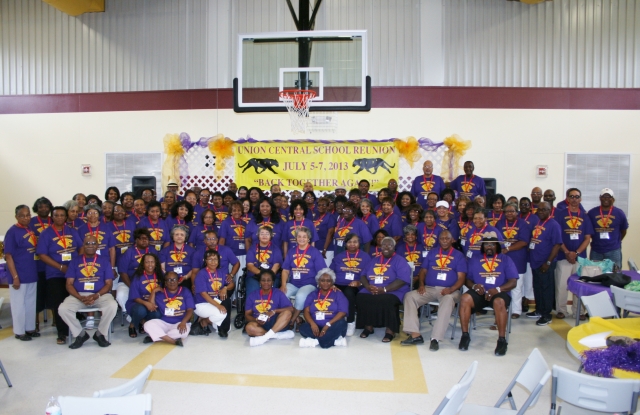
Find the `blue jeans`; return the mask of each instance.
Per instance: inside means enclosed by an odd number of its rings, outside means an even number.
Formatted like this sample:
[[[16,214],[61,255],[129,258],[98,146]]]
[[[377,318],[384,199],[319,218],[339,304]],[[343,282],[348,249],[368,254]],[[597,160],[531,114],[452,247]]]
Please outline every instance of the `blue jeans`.
[[[621,269],[622,269],[622,256],[621,249],[618,249],[604,253],[600,253],[596,252],[592,249],[590,252],[589,259],[595,261],[600,261],[605,259],[609,259]]]
[[[305,323],[300,326],[300,334],[305,338],[310,338],[317,339],[321,348],[325,349],[333,346],[336,339],[341,336],[344,337],[346,336],[347,324],[345,320],[341,319],[334,323],[327,331],[322,337],[318,337],[314,336],[313,332],[309,323]],[[325,326],[320,327],[319,325],[320,330]]]
[[[313,285],[306,285],[301,287],[297,287],[290,283],[287,283],[286,286],[287,290],[286,294],[288,298],[295,298],[294,305],[295,310],[303,310],[306,299],[308,295],[317,288]]]
[[[138,328],[140,321],[144,319],[146,321],[153,319],[159,319],[161,316],[161,312],[157,311],[150,312],[146,307],[138,303],[134,303],[131,310],[129,310],[130,315],[132,320],[132,324],[133,324],[135,328]]]

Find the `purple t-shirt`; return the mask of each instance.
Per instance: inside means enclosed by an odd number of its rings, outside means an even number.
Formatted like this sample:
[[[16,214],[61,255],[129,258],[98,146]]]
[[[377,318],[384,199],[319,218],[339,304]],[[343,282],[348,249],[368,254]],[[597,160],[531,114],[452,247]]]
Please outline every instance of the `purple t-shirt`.
[[[138,276],[140,275],[130,275],[131,281],[128,299],[125,305],[127,310],[131,311],[136,299],[142,299],[148,302],[150,295],[151,291],[158,286],[157,277],[153,275],[149,276],[145,275]]]
[[[219,294],[219,290],[228,285],[226,281],[226,272],[218,268],[215,272],[209,272],[207,268],[202,268],[197,274],[195,280],[195,303],[198,304],[207,302],[204,298],[201,293],[205,292],[212,298],[218,298]],[[231,310],[227,310],[228,313]]]
[[[4,241],[4,252],[11,255],[18,275],[21,283],[33,283],[38,281],[37,271],[36,249],[38,238],[36,234],[31,229],[13,225],[6,233]],[[8,274],[8,269],[5,265]]]
[[[156,255],[161,251],[162,247],[165,243],[170,242],[170,229],[167,228],[164,220],[160,218],[157,223],[152,225],[148,217],[146,216],[141,219],[136,228],[144,228],[148,230],[151,237],[149,241],[149,246],[151,251],[155,251]]]
[[[558,244],[562,244],[562,232],[560,226],[557,221],[550,217],[548,219],[540,223],[533,228],[530,241],[529,250],[529,261],[532,269],[537,269],[546,263],[554,246]]]
[[[247,225],[242,219],[236,219],[229,217],[222,222],[219,234],[219,238],[224,238],[225,240],[224,245],[230,248],[236,256],[241,256],[246,255],[245,237],[245,233]]]
[[[128,216],[126,220],[136,229],[139,227],[137,226],[142,219],[143,217],[144,219],[145,215],[137,216],[138,215],[134,212],[132,212],[130,216]]]
[[[519,218],[525,221],[531,231],[540,221],[539,218],[536,214],[530,212],[530,213],[524,216],[521,214],[518,215]]]
[[[282,238],[285,232],[285,223],[281,221],[277,223],[275,223],[268,221],[263,221],[259,224],[252,220],[247,226],[245,236],[252,238],[252,244],[258,243],[259,237],[259,229],[262,227],[270,227],[273,232],[272,238],[272,242],[280,247],[282,246]]]
[[[343,252],[346,248],[344,241],[345,237],[350,233],[354,233],[359,237],[360,245],[361,246],[371,241],[372,237],[366,224],[360,219],[354,216],[353,220],[348,222],[342,218],[337,218],[336,223],[336,228],[333,241],[334,248],[336,252]]]
[[[321,269],[326,268],[326,264],[321,254],[315,247],[308,245],[306,252],[298,247],[290,248],[287,253],[286,257],[283,264],[283,269],[289,271],[289,275],[288,282],[297,287],[302,287],[306,285],[316,285],[315,277]]]
[[[596,207],[587,212],[592,224],[594,231],[591,241],[591,247],[595,252],[603,254],[612,251],[616,250],[621,248],[621,231],[628,229],[629,225],[626,216],[622,210],[614,206],[609,209],[603,209],[601,214],[601,207]]]
[[[106,232],[108,237],[110,238],[110,246],[115,247],[116,263],[117,264],[124,253],[133,246],[133,236],[134,228],[130,222],[124,221],[123,225],[118,225],[113,221],[106,223],[107,228]]]
[[[77,251],[83,242],[75,230],[65,226],[62,232],[56,232],[55,228],[52,226],[42,232],[38,240],[38,244],[36,248],[37,255],[46,254],[59,264],[64,264],[68,265],[77,254]],[[64,278],[64,274],[60,269],[46,265],[46,278]]]
[[[363,216],[361,219],[365,225],[366,225],[369,230],[370,234],[373,236],[379,229],[379,221],[375,214],[374,213],[370,213],[369,215],[365,217]]]
[[[439,246],[431,250],[422,263],[421,267],[427,270],[425,281],[425,285],[433,287],[437,286],[450,287],[454,285],[458,279],[457,273],[461,272],[467,274],[467,261],[463,254],[458,250],[451,248],[447,251],[442,251]]]
[[[519,279],[518,272],[512,260],[506,255],[498,254],[493,257],[485,257],[482,255],[475,256],[468,261],[468,270],[467,279],[471,280],[474,284],[482,284],[487,291],[493,288],[501,286],[509,279]]]
[[[78,218],[77,218],[72,221],[67,221],[66,224],[68,226],[76,230],[77,230],[85,223],[82,219]]]
[[[261,289],[256,290],[249,294],[248,295],[246,300],[245,309],[247,311],[251,310],[254,318],[256,318],[261,314],[273,310],[291,307],[292,305],[288,297],[281,291],[279,289],[273,288],[271,291],[271,297],[269,300],[269,294],[263,295]],[[275,319],[279,316],[276,314],[270,317]]]
[[[562,241],[566,248],[571,252],[575,252],[583,242],[587,234],[593,236],[594,233],[592,224],[587,212],[582,209],[576,213],[566,210],[556,210],[554,218],[560,225],[562,233]],[[566,259],[565,255],[562,249],[558,253],[558,261]],[[586,259],[586,249],[578,255]]]
[[[499,241],[503,241],[504,238],[501,232],[496,228],[488,224],[484,228],[480,229],[476,228],[476,227],[473,223],[468,231],[464,240],[463,250],[465,254],[470,259],[468,252],[472,252],[472,256],[478,256],[480,252],[483,234],[487,232],[495,232]]]
[[[287,208],[279,209],[278,210],[279,213],[281,218],[281,221],[285,223],[289,221],[290,219],[290,211],[288,206]]]
[[[318,250],[322,251],[324,247],[329,230],[336,226],[336,221],[335,216],[328,212],[322,215],[318,214],[317,213],[313,221],[318,237],[318,241],[315,242],[314,245]],[[327,250],[329,251],[333,250],[331,242]]]
[[[444,229],[436,224],[433,229],[428,229],[425,223],[423,222],[418,224],[417,228],[418,230],[418,240],[423,247],[423,252],[420,258],[424,258],[431,249],[438,246],[438,239],[440,234]]]
[[[185,243],[181,249],[178,249],[174,243],[171,243],[170,245],[162,249],[159,256],[161,263],[164,263],[165,267],[165,273],[172,271],[176,273],[181,279],[190,273],[192,268],[201,268],[201,263],[200,258],[196,258],[195,253],[196,253],[195,249]]]
[[[361,250],[358,250],[355,254],[351,254],[345,251],[335,256],[332,261],[330,268],[335,272],[336,276],[335,285],[348,285],[352,282],[359,281],[365,270],[371,258],[368,254]]]
[[[314,244],[318,240],[318,236],[314,224],[311,220],[305,218],[302,223],[292,220],[285,224],[284,232],[282,242],[288,242],[288,250],[294,249],[297,245],[295,234],[295,230],[301,226],[305,226],[310,230],[311,234],[311,238],[310,243]]]
[[[119,273],[123,273],[127,274],[130,279],[133,276],[140,263],[142,256],[147,253],[156,253],[148,248],[141,250],[135,246],[131,246],[119,259],[117,265]]]
[[[414,268],[413,276],[417,276],[422,262],[425,249],[422,244],[416,242],[413,246],[409,246],[405,241],[402,240],[397,243],[396,248],[396,254],[404,258],[407,262],[407,264],[412,263]]]
[[[381,288],[387,286],[396,280],[399,279],[405,282],[403,286],[397,290],[390,292],[394,295],[401,301],[403,301],[404,295],[410,291],[411,279],[411,270],[408,264],[404,258],[396,254],[390,258],[386,258],[382,256],[371,260],[365,271],[366,278],[368,279],[369,284]],[[360,289],[359,294],[372,294],[364,286]]]
[[[389,215],[383,213],[379,219],[379,225],[380,229],[386,230],[391,237],[403,236],[402,221],[402,217],[395,212]]]
[[[52,220],[49,216],[45,219],[40,218],[36,215],[36,216],[32,217],[30,221],[29,227],[35,234],[39,238],[42,232],[46,229],[51,226]],[[45,263],[38,259],[37,258],[36,263],[38,272],[45,272],[46,267]]]
[[[205,245],[204,239],[205,237],[205,232],[212,230],[218,233],[217,227],[214,225],[207,225],[201,224],[192,228],[189,238],[189,243],[197,249]]]
[[[226,273],[230,273],[231,267],[239,263],[238,259],[230,248],[226,246],[218,245],[217,250],[220,256],[220,268],[218,268]],[[206,245],[199,248],[196,252],[194,256],[194,262],[192,262],[192,268],[204,268],[204,254],[208,249]]]
[[[106,280],[113,280],[113,272],[111,268],[111,264],[108,256],[100,255],[96,255],[92,257],[87,257],[84,255],[78,255],[69,263],[65,278],[74,278],[73,286],[78,293],[87,292],[96,293],[100,291],[105,285]]]
[[[92,226],[88,223],[83,224],[77,231],[81,241],[84,241],[85,238],[90,235],[96,237],[98,242],[98,250],[95,252],[99,255],[109,257],[109,253],[108,251],[111,247],[113,242],[109,232],[109,225],[101,222],[96,226]]]
[[[509,222],[505,217],[497,223],[497,228],[502,234],[505,242],[504,246],[511,245],[519,241],[523,241],[527,244],[522,249],[507,252],[506,255],[511,258],[515,265],[519,274],[525,274],[528,260],[527,253],[531,235],[531,231],[529,225],[522,219],[518,218],[513,222]]]
[[[450,183],[450,188],[457,192],[458,195],[464,195],[468,197],[472,200],[477,196],[485,196],[486,192],[484,180],[480,177],[473,175],[470,179],[465,176],[467,175],[460,175]]]
[[[416,199],[416,202],[425,209],[427,209],[427,198],[429,193],[437,193],[439,196],[446,187],[444,181],[440,176],[434,175],[427,180],[423,174],[414,178],[411,189],[411,192]]]
[[[340,290],[330,290],[327,294],[329,295],[321,295],[320,291],[317,289],[307,296],[305,301],[304,308],[309,307],[309,312],[314,322],[321,328],[325,326],[327,322],[331,321],[336,315],[338,313],[342,312],[348,315],[349,304],[347,299]]]
[[[172,294],[165,289],[155,294],[155,302],[161,315],[161,320],[171,324],[180,323],[188,309],[195,309],[194,300],[191,291],[183,287],[179,287],[177,292]],[[167,312],[167,308],[172,311]]]
[[[252,245],[247,252],[246,261],[247,264],[252,264],[259,269],[271,269],[276,264],[282,265],[283,261],[282,253],[278,245],[272,242],[268,246],[264,247],[259,246],[257,243]],[[253,276],[254,274],[247,270],[248,276]]]
[[[444,220],[439,219],[441,218],[436,218],[436,225],[444,230],[448,230],[451,234],[454,241],[459,239],[460,235],[460,229],[456,220],[451,216],[450,219]]]
[[[188,237],[190,238],[194,228],[197,226],[190,222],[189,223],[184,220],[177,217],[168,216],[165,220],[165,226],[170,233],[174,226],[179,225],[186,226],[189,230],[189,235]]]

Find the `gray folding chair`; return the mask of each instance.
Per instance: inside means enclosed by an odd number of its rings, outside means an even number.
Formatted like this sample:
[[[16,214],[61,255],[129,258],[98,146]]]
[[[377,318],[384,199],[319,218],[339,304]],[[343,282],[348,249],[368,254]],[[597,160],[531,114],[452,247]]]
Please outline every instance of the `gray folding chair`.
[[[87,318],[86,320],[80,322],[83,329],[90,330],[97,330],[99,323],[101,319],[101,312],[99,308],[95,307],[88,307],[77,310],[77,313],[87,314],[88,313],[98,313],[92,319]],[[113,321],[110,322],[110,327],[106,336],[107,341],[111,342],[111,333],[113,333]],[[73,336],[69,330],[68,340],[68,344],[71,345],[73,341]],[[93,322],[93,326],[88,326],[89,321]],[[106,333],[102,333],[103,335]]]
[[[431,325],[431,322],[437,318],[441,318],[440,313],[435,317],[431,314],[431,306],[439,306],[439,301],[434,301],[426,304],[420,307],[419,314],[420,316],[419,321],[423,320],[422,319],[423,315]],[[449,323],[449,327],[451,327],[451,340],[454,340],[455,331],[459,317],[459,312],[460,300],[454,305],[453,319],[454,317],[453,323]],[[452,316],[441,316],[444,318],[449,318]]]
[[[12,387],[12,384],[4,367],[1,361],[0,362],[0,373],[1,371],[8,385],[8,387]]]
[[[605,290],[594,295],[588,296],[582,296],[581,300],[587,310],[589,317],[594,317],[609,318],[607,317],[619,318],[618,313],[611,301],[609,294]]]
[[[625,318],[629,312],[638,313],[640,314],[640,292],[636,292],[628,290],[614,286],[610,286],[611,290],[614,296],[614,301],[616,306],[622,310],[621,315]]]
[[[507,310],[507,321],[506,334],[505,338],[508,343],[509,337],[511,331],[512,317],[511,319],[512,309],[512,303],[511,301]],[[476,323],[476,313],[471,313],[471,318],[472,323],[474,331],[479,326],[491,326],[495,324],[491,323]],[[482,310],[489,311],[495,311],[490,307],[486,307]]]

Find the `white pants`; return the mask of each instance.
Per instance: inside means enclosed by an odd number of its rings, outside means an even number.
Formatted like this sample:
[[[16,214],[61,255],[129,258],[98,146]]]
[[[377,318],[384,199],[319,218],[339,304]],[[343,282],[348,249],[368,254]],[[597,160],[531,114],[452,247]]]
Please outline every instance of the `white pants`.
[[[123,312],[126,312],[126,308],[125,306],[126,302],[128,299],[130,289],[129,288],[124,282],[119,282],[116,289],[116,300],[117,302],[120,306]]]
[[[570,315],[567,310],[568,294],[568,290],[567,286],[569,277],[576,272],[578,263],[570,264],[567,259],[563,260],[557,261],[555,272],[556,308],[556,312],[560,312],[566,315]],[[574,298],[574,309],[577,308],[577,303]]]
[[[144,327],[145,332],[149,335],[154,342],[161,340],[162,337],[167,336],[173,339],[177,339],[180,338],[185,339],[188,337],[191,325],[191,323],[186,323],[187,328],[185,332],[181,334],[178,328],[179,323],[173,323],[175,324],[168,323],[160,319],[153,319],[145,322]]]
[[[532,284],[533,280],[532,270],[529,262],[527,264],[526,270],[524,274],[521,274],[520,279],[523,280],[522,290],[522,294],[525,298],[530,299],[534,299],[534,293]]]
[[[23,335],[27,332],[31,332],[35,331],[36,306],[36,298],[37,282],[31,283],[21,283],[18,290],[14,289],[10,284],[10,304],[13,326],[13,331],[15,335]]]
[[[330,267],[334,257],[334,251],[327,251],[326,254],[325,263],[328,268]]]
[[[522,301],[524,290],[524,278],[525,274],[519,274],[519,278],[518,278],[516,286],[511,292],[511,300],[512,314],[518,314],[518,315],[522,314]]]
[[[235,274],[234,279],[235,286],[237,287],[239,278],[242,274],[243,270],[246,266],[246,255],[242,255],[240,256],[236,256],[239,261],[240,266],[239,267],[238,272]],[[236,297],[237,289],[235,289],[231,300],[235,300]],[[230,272],[231,268],[230,270],[227,272]]]
[[[218,326],[223,322],[227,315],[226,313],[222,313],[218,308],[207,302],[203,303],[196,304],[195,310],[195,314],[199,317],[204,318],[208,318],[211,322],[214,327]]]

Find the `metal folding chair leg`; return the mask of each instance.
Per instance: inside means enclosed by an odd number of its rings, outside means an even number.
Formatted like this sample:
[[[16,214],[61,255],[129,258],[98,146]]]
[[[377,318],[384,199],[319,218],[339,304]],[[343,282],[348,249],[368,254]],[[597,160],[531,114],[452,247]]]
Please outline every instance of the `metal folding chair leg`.
[[[1,361],[0,362],[0,373],[1,371],[9,387],[12,387],[12,384],[4,367]]]

